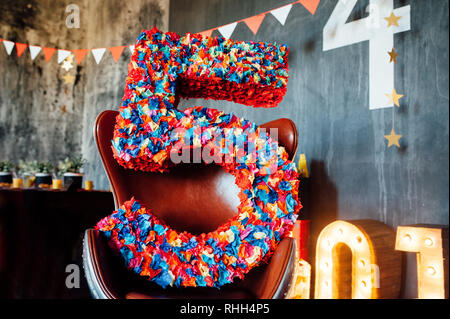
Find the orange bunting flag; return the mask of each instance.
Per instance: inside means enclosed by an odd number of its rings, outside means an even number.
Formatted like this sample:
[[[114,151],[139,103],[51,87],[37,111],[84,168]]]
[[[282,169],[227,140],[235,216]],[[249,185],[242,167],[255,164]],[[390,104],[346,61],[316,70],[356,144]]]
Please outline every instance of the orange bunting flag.
[[[110,47],[109,49],[115,61],[116,63],[120,57],[121,56],[123,51],[126,46],[120,46],[116,47]]]
[[[89,51],[88,49],[80,49],[76,50],[72,50],[72,51],[75,55],[76,60],[77,64],[80,64],[83,60]]]
[[[320,2],[320,0],[299,0],[298,2],[304,6],[312,15],[314,15],[317,8]]]
[[[20,43],[16,43],[16,49],[17,55],[20,59],[20,57],[28,46],[27,44]]]
[[[204,37],[211,37],[211,35],[213,31],[213,29],[208,29],[210,30],[206,30],[198,33],[200,34]]]
[[[243,20],[249,28],[253,33],[255,36],[258,31],[261,24],[265,16],[265,14],[260,14]]]
[[[218,27],[198,32],[200,34],[204,37],[211,37],[213,32],[214,31],[218,31],[223,37],[228,38],[232,35],[239,21],[240,22],[244,22],[254,35],[256,35],[267,13],[271,13],[282,25],[284,25],[291,9],[294,4],[300,4],[305,8],[313,15],[314,15],[320,3],[320,0],[298,0],[287,5],[241,20]],[[0,43],[2,41],[8,55],[10,55],[15,45],[16,47],[17,56],[20,58],[28,46],[29,47],[31,60],[34,60],[41,50],[40,46],[30,45],[22,43],[17,43],[0,38]],[[75,55],[77,65],[82,62],[90,50],[86,49],[68,50],[62,50],[58,49],[58,63],[62,62],[72,51]],[[108,47],[115,62],[117,63],[123,52],[126,46]],[[91,49],[91,51],[97,64],[99,64],[102,58],[106,48]],[[49,62],[52,57],[57,50],[56,48],[50,48],[42,47],[43,54],[46,61]],[[129,48],[132,54],[134,50],[134,45],[130,45]]]
[[[45,47],[41,50],[43,50],[45,60],[46,60],[48,63],[55,52],[57,50],[54,48],[45,48]]]

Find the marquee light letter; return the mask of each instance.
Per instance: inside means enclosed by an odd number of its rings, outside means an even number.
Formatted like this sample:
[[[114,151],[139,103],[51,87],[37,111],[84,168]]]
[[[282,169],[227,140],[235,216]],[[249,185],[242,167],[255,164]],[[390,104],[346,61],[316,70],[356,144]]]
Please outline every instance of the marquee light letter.
[[[398,250],[417,253],[418,296],[421,299],[441,299],[448,298],[448,228],[419,225],[412,225],[410,226],[398,226],[397,231],[396,244],[395,248]]]
[[[394,86],[394,63],[390,63],[388,53],[394,46],[394,34],[410,30],[410,7],[409,5],[394,9],[394,0],[371,0],[367,10],[369,17],[346,23],[358,0],[340,0],[337,4],[323,30],[323,51],[326,51],[368,40],[369,42],[369,107],[371,110],[380,108],[393,107],[393,103],[388,101],[385,94],[393,92]],[[387,22],[384,18],[390,16],[392,12],[397,16],[402,16],[398,21],[398,26],[394,25],[388,26]]]
[[[345,287],[342,276],[351,274],[351,293],[348,297],[355,299],[398,298],[401,276],[401,255],[394,250],[394,241],[395,233],[389,226],[374,220],[358,220],[356,221],[336,221],[326,226],[319,235],[316,248],[315,285],[315,299],[344,298]],[[343,253],[343,246],[347,247],[351,254],[351,259]],[[341,271],[345,270],[346,274]]]

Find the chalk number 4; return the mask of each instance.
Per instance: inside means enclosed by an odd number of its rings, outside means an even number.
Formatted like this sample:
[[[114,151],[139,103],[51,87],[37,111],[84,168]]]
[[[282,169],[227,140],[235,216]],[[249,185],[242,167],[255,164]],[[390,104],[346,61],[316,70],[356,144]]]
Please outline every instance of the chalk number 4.
[[[368,40],[369,42],[369,106],[370,110],[391,107],[394,105],[388,101],[386,94],[392,93],[394,86],[394,63],[390,63],[388,53],[394,46],[394,34],[410,30],[410,7],[409,5],[394,9],[393,0],[370,0],[370,3],[366,10],[370,15],[365,18],[347,23],[346,22],[358,0],[339,0],[323,30],[323,51],[326,51]],[[402,16],[398,21],[398,26],[392,25],[388,27],[388,24],[384,17],[389,17],[392,12],[397,16]]]

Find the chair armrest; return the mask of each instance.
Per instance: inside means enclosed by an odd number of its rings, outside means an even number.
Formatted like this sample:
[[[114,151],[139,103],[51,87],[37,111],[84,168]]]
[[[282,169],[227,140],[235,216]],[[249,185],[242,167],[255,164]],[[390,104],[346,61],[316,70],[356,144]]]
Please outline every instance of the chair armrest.
[[[284,298],[289,290],[294,275],[296,255],[296,243],[294,238],[286,237],[279,244],[271,258],[268,264],[256,268],[247,274],[247,278],[243,282],[246,288],[252,292],[258,299],[279,299]]]
[[[93,297],[97,299],[119,299],[120,295],[117,289],[110,285],[118,280],[112,280],[115,272],[113,258],[111,251],[108,246],[106,241],[99,232],[92,228],[86,230],[85,233],[83,243],[83,265],[86,278]]]

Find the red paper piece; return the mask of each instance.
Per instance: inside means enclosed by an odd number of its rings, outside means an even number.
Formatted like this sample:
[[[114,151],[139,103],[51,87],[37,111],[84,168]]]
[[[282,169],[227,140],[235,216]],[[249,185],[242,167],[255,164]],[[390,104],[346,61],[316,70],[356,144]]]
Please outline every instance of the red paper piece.
[[[21,43],[16,43],[16,48],[17,56],[20,57],[23,53],[27,47],[29,45]]]
[[[53,55],[56,50],[55,48],[47,48],[43,47],[42,49],[44,54],[45,59],[48,63],[49,61]]]
[[[314,15],[317,8],[320,2],[320,0],[299,0],[298,2],[304,6],[312,15]]]
[[[261,14],[243,20],[247,25],[252,32],[256,35],[263,20],[265,16],[265,14]]]
[[[88,52],[90,50],[86,49],[80,49],[78,50],[73,50],[73,52],[74,52],[77,64],[80,64]]]
[[[119,46],[117,47],[110,47],[109,50],[110,50],[113,57],[115,61],[116,62],[117,62],[121,55],[123,51],[126,46]]]

